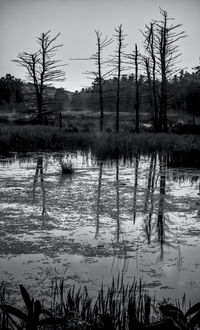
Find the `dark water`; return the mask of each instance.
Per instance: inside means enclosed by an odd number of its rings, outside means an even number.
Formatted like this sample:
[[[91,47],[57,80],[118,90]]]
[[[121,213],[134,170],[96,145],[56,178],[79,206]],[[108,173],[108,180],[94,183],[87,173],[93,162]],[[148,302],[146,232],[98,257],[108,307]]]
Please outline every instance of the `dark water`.
[[[200,295],[200,205],[199,185],[200,170],[188,168],[168,168],[167,163],[167,156],[153,154],[149,157],[137,156],[131,161],[124,162],[120,161],[106,162],[93,160],[89,155],[67,153],[63,156],[65,161],[70,161],[75,169],[72,175],[62,175],[60,164],[61,154],[32,154],[10,158],[1,158],[0,167],[0,233],[0,281],[4,280],[11,283],[15,289],[17,284],[25,284],[33,294],[42,295],[48,294],[52,278],[63,276],[66,280],[66,285],[87,285],[91,294],[95,294],[102,283],[109,284],[113,276],[124,275],[124,282],[142,278],[150,294],[155,294],[158,299],[163,297],[180,298],[184,295],[193,302],[199,301]]]

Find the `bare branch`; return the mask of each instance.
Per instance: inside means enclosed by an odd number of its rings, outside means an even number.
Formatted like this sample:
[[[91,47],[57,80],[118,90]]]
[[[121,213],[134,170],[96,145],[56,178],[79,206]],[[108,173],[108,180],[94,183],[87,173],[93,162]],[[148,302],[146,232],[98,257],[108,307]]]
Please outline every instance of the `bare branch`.
[[[37,42],[40,47],[37,52],[32,54],[27,52],[19,53],[16,60],[12,60],[16,63],[27,70],[28,78],[33,84],[35,90],[35,94],[37,103],[38,115],[38,122],[41,123],[43,122],[43,114],[44,110],[43,107],[45,103],[45,91],[46,87],[54,82],[59,81],[64,81],[65,77],[65,73],[62,68],[65,64],[61,65],[59,60],[54,59],[56,52],[63,45],[59,44],[54,44],[60,35],[60,33],[53,37],[51,36],[51,32],[50,30],[45,33],[43,33],[37,38]]]

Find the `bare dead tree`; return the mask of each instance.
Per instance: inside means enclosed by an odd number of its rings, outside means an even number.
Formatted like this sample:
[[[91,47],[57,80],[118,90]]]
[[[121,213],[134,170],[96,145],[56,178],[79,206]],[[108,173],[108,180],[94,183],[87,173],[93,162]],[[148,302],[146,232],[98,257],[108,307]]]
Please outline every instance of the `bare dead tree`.
[[[149,60],[149,64],[148,69],[151,73],[152,85],[152,93],[153,91],[155,129],[157,130],[157,120],[158,122],[158,130],[167,132],[167,112],[168,106],[167,93],[167,89],[168,81],[181,69],[177,67],[181,54],[178,43],[180,40],[186,36],[184,31],[177,30],[183,25],[181,24],[174,25],[169,22],[174,18],[169,18],[167,12],[161,8],[160,11],[162,17],[160,21],[155,21],[148,26],[146,24],[146,30],[142,32],[145,38],[145,49],[147,52]],[[160,101],[160,105],[159,114],[157,107],[156,83],[156,79],[160,79],[160,92],[159,97]]]
[[[103,53],[105,48],[106,48],[113,42],[113,38],[108,38],[108,36],[107,36],[103,38],[101,32],[95,30],[97,41],[96,46],[97,44],[97,49],[95,53],[88,58],[74,58],[70,60],[93,60],[95,65],[96,69],[95,71],[89,71],[83,72],[88,75],[88,78],[93,80],[93,84],[98,87],[99,102],[100,110],[100,131],[104,130],[103,129],[104,113],[104,104],[103,89],[103,85],[105,80],[113,71],[113,69],[109,70],[106,70],[107,62],[107,60],[103,58]]]
[[[60,60],[56,60],[55,57],[57,51],[63,44],[55,44],[56,41],[60,34],[59,32],[56,36],[52,37],[50,29],[47,33],[42,33],[40,37],[37,38],[37,42],[39,45],[39,50],[34,53],[23,52],[18,54],[17,59],[13,60],[16,63],[27,70],[27,77],[29,81],[33,84],[35,93],[37,108],[37,115],[38,123],[41,124],[46,120],[46,115],[44,107],[44,100],[45,96],[46,88],[54,82],[59,81],[63,81],[65,77],[65,72],[60,68],[64,66],[60,64]]]
[[[159,117],[161,131],[162,130],[166,132],[167,130],[167,73],[170,73],[169,72],[166,67],[169,67],[173,53],[175,49],[170,47],[169,42],[172,43],[173,40],[169,39],[169,36],[170,28],[167,27],[168,20],[166,11],[160,10],[161,13],[163,17],[160,23],[157,23],[157,35],[156,33],[157,39],[157,44],[158,48],[159,58],[158,66],[160,71],[161,77],[161,88],[160,109],[160,119]]]
[[[99,98],[100,110],[100,131],[104,130],[103,129],[104,111],[103,91],[103,85],[104,79],[114,70],[110,70],[103,74],[103,66],[106,62],[103,58],[102,54],[103,50],[113,42],[113,38],[108,39],[107,35],[103,40],[102,37],[102,33],[99,33],[101,32],[95,30],[97,41],[97,50],[95,54],[91,57],[95,62],[96,68],[97,66],[97,71],[92,73],[95,75],[96,81],[98,85]]]
[[[161,21],[156,24],[157,31],[156,32],[157,39],[156,40],[158,52],[159,59],[158,64],[159,71],[161,76],[161,93],[160,116],[160,126],[166,133],[167,129],[167,83],[169,79],[177,73],[180,69],[176,67],[178,58],[181,56],[177,42],[186,36],[184,31],[179,32],[176,30],[182,26],[182,24],[173,25],[168,23],[174,18],[169,18],[167,12],[164,10],[160,9],[160,14],[161,12],[162,17]]]
[[[156,131],[155,124],[155,115],[153,105],[153,99],[152,84],[150,68],[149,59],[150,58],[144,57],[144,61],[145,67],[147,78],[149,89],[149,100],[151,112],[152,122],[154,129],[154,131]]]
[[[135,122],[136,120],[135,129],[138,134],[140,131],[140,100],[139,81],[139,66],[141,66],[143,59],[142,55],[139,53],[138,48],[136,43],[135,45],[135,50],[130,54],[126,54],[125,57],[130,61],[126,63],[128,63],[131,69],[134,67],[134,75],[135,91],[135,102],[134,106],[135,112]]]
[[[148,56],[144,58],[145,65],[147,76],[149,87],[150,99],[150,103],[152,110],[152,117],[154,130],[156,133],[159,129],[158,116],[159,118],[158,109],[158,99],[156,81],[156,58],[154,46],[155,42],[155,35],[154,30],[155,22],[150,24],[149,28],[146,24],[146,30],[143,34],[145,38],[145,49],[147,50]]]
[[[135,77],[136,93],[136,100],[135,104],[136,116],[136,131],[138,134],[140,130],[139,123],[139,109],[140,105],[139,98],[139,88],[138,71],[138,60],[139,54],[137,44],[135,44],[135,54],[134,58],[135,62]]]
[[[117,81],[116,100],[116,132],[120,131],[119,130],[119,116],[120,98],[120,83],[122,71],[123,70],[122,65],[123,61],[122,60],[123,55],[123,50],[125,47],[124,42],[124,38],[125,36],[122,29],[122,24],[115,28],[116,35],[115,33],[114,37],[117,39],[117,47],[115,56],[113,60],[114,65],[116,70],[117,70]]]

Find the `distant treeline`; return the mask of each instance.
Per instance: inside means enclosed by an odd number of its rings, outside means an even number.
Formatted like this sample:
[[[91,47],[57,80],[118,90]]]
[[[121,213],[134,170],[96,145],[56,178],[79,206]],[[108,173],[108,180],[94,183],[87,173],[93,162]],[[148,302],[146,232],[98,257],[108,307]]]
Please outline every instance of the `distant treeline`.
[[[53,83],[64,81],[66,74],[64,70],[65,64],[57,64],[61,61],[56,59],[57,51],[63,45],[56,42],[61,33],[53,36],[51,30],[42,33],[36,39],[39,48],[35,53],[23,52],[18,53],[17,58],[12,61],[27,71],[27,80],[26,84],[8,74],[0,79],[0,110],[11,111],[13,115],[9,114],[7,119],[16,122],[16,113],[25,118],[25,122],[33,123],[41,125],[53,124],[62,128],[69,124],[70,116],[78,117],[76,111],[83,111],[93,117],[98,116],[98,128],[101,132],[108,128],[120,132],[124,112],[133,114],[129,118],[130,123],[129,128],[134,130],[138,133],[147,125],[155,132],[168,132],[179,122],[183,126],[189,126],[192,131],[194,124],[200,128],[198,116],[199,112],[200,90],[200,66],[194,67],[192,73],[183,70],[178,66],[181,53],[179,43],[186,36],[185,31],[180,30],[182,24],[172,24],[167,12],[160,7],[160,20],[151,20],[141,32],[143,37],[143,48],[140,52],[136,43],[132,52],[127,54],[125,39],[126,35],[121,24],[115,28],[112,37],[105,36],[99,31],[94,31],[96,35],[96,51],[87,58],[76,58],[72,60],[93,60],[94,70],[85,72],[92,81],[91,86],[74,93],[67,92],[63,88],[57,89],[50,87]],[[110,44],[115,44],[115,48],[109,56],[105,57],[104,51]],[[107,128],[107,119],[111,112],[112,119],[111,126]],[[93,111],[98,113],[98,115],[93,116]]]
[[[175,75],[172,80],[168,82],[167,88],[168,92],[168,102],[169,110],[186,113],[197,116],[200,115],[200,110],[199,106],[200,102],[200,67],[195,68],[193,73],[181,70],[179,74]],[[88,107],[92,110],[97,111],[99,108],[98,82],[94,82],[91,87],[80,90],[82,91],[77,91],[73,94],[71,104],[79,110],[83,107]],[[121,79],[121,87],[120,92],[121,96],[120,107],[120,112],[135,112],[134,106],[136,101],[135,96],[136,95],[135,90],[136,89],[134,75],[123,75]],[[103,85],[104,99],[104,111],[115,111],[116,88],[117,80],[115,77],[104,81]],[[140,75],[139,79],[141,111],[150,111],[149,94],[149,88],[147,79],[142,75]],[[156,82],[159,86],[159,81]]]
[[[194,116],[200,116],[200,110],[199,106],[200,102],[200,67],[195,67],[193,74],[182,70],[179,74],[175,75],[172,80],[168,82],[167,88],[169,104],[169,111],[173,111],[180,114],[182,113]],[[46,95],[46,105],[50,112],[55,112],[62,107],[63,112],[71,109],[79,111],[87,109],[91,111],[99,111],[98,81],[94,81],[91,86],[80,91],[70,92],[64,90],[63,88],[57,89],[53,87],[48,87]],[[34,110],[34,100],[33,85],[25,83],[9,74],[5,76],[0,78],[0,109],[5,111],[14,110],[22,115],[31,114]],[[120,111],[134,113],[135,99],[135,88],[136,90],[134,75],[122,75],[121,80],[121,86],[120,93],[121,97],[120,106]],[[104,105],[104,110],[108,112],[115,112],[115,104],[117,79],[114,78],[103,81]],[[149,93],[148,82],[144,76],[140,75],[139,79],[141,111],[150,113]],[[156,82],[159,86],[159,81]]]
[[[1,113],[10,111],[11,112],[16,113],[22,116],[27,114],[32,115],[37,112],[37,108],[35,100],[35,96],[34,87],[32,83],[26,83],[21,80],[14,77],[8,74],[4,77],[0,77],[0,107]],[[63,88],[47,87],[45,92],[44,105],[47,111],[56,113],[55,112],[69,105],[71,101],[72,96],[72,92],[65,91]]]

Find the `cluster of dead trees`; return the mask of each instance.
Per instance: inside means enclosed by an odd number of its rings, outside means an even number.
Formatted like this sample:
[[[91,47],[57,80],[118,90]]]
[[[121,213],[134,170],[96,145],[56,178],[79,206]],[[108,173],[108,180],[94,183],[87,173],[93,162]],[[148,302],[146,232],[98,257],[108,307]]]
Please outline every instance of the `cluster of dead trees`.
[[[113,58],[114,68],[117,73],[116,104],[116,131],[119,132],[119,115],[120,93],[120,86],[122,73],[124,69],[124,65],[128,63],[128,65],[133,67],[135,80],[135,103],[134,107],[135,117],[135,131],[139,133],[140,129],[140,95],[139,70],[142,69],[146,74],[146,78],[148,82],[149,90],[149,100],[151,108],[152,125],[155,132],[161,131],[166,132],[168,129],[168,120],[167,116],[168,104],[168,83],[180,69],[177,66],[181,54],[179,48],[178,41],[186,36],[184,31],[179,31],[181,24],[174,25],[165,10],[160,9],[161,18],[160,20],[151,22],[150,25],[146,25],[144,31],[141,31],[144,38],[144,43],[145,53],[141,54],[138,50],[137,44],[135,44],[135,48],[132,54],[127,54],[124,50],[125,46],[124,41],[125,37],[121,25],[116,28],[114,37],[117,41],[117,45],[116,52]],[[99,85],[99,100],[101,107],[101,131],[103,126],[103,100],[102,93],[104,80],[104,76],[101,69],[94,73]],[[102,47],[98,47],[96,55],[98,69],[102,67],[102,49],[112,42],[105,43],[106,38],[102,43],[100,33],[97,34],[98,45],[102,45]],[[111,70],[105,73],[110,74]]]
[[[139,134],[140,128],[140,94],[139,71],[145,72],[145,76],[148,83],[149,95],[149,100],[151,111],[152,125],[155,132],[162,131],[166,132],[168,128],[168,119],[167,115],[168,107],[168,83],[180,69],[177,66],[180,55],[178,41],[185,37],[185,31],[179,31],[181,24],[174,25],[165,10],[160,9],[161,19],[153,22],[145,26],[145,30],[141,32],[144,38],[144,54],[140,53],[136,44],[132,54],[127,54],[125,50],[125,37],[121,24],[115,29],[115,33],[112,38],[103,37],[101,32],[95,30],[97,42],[97,51],[89,58],[95,62],[96,70],[91,72],[94,81],[98,88],[100,115],[100,129],[102,132],[104,125],[104,85],[106,78],[111,75],[115,75],[117,80],[116,89],[116,133],[120,128],[119,116],[120,102],[121,78],[125,68],[132,69],[134,75],[135,91],[135,103],[133,111],[135,114],[135,129]],[[65,77],[63,66],[60,61],[55,59],[56,52],[61,45],[56,43],[59,33],[52,38],[50,30],[36,39],[39,45],[39,50],[33,54],[25,52],[18,54],[17,59],[13,61],[21,66],[26,68],[28,74],[28,78],[34,85],[37,108],[37,118],[39,124],[43,124],[46,120],[46,116],[44,104],[45,96],[45,92],[48,85],[56,81],[63,81]],[[117,43],[114,55],[108,59],[104,59],[103,53],[105,48],[115,41],[117,41]]]

